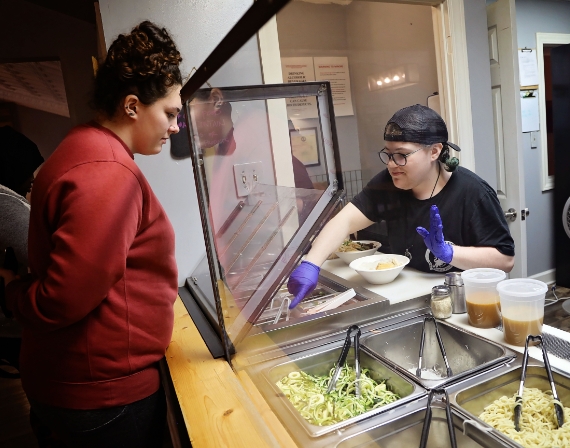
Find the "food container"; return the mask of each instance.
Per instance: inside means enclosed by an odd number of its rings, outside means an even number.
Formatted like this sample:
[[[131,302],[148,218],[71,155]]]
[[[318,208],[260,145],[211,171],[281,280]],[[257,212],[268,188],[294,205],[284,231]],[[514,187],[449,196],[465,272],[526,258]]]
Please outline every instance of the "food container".
[[[261,390],[274,410],[293,434],[300,429],[310,437],[317,437],[354,423],[374,415],[388,411],[408,402],[425,395],[425,391],[408,379],[398,373],[381,361],[365,350],[361,350],[360,355],[361,368],[370,370],[368,375],[375,380],[385,380],[390,389],[401,396],[399,400],[332,425],[322,426],[313,425],[306,420],[283,394],[276,384],[280,380],[291,372],[300,371],[313,375],[328,375],[339,357],[341,346],[337,343],[337,347],[328,350],[318,349],[312,352],[307,352],[300,358],[293,356],[286,360],[277,361],[274,365],[268,368],[262,368],[262,374],[268,382],[267,387]],[[354,366],[354,351],[350,349],[347,359],[347,365]]]
[[[506,273],[501,270],[489,268],[477,268],[464,271],[462,274],[465,290],[465,294],[469,324],[475,327],[482,328],[491,328],[499,326],[501,322],[500,305],[499,295],[496,289],[497,284],[506,278]]]
[[[355,260],[366,256],[373,255],[377,252],[378,249],[381,245],[381,243],[375,241],[367,240],[358,240],[353,243],[372,244],[375,246],[371,249],[365,250],[360,251],[358,250],[342,252],[338,251],[334,254],[339,257],[343,261],[348,264]]]
[[[501,367],[497,372],[489,372],[478,377],[471,378],[450,388],[449,395],[451,406],[473,421],[473,425],[488,425],[478,418],[485,408],[496,400],[504,396],[511,397],[517,392],[520,383],[521,371],[521,360],[517,359],[514,365]],[[545,370],[541,362],[530,359],[527,370],[525,384],[525,388],[537,388],[545,392],[552,390]],[[553,371],[553,377],[557,392],[560,400],[565,407],[570,407],[570,378]],[[501,440],[506,447],[517,447],[521,446],[499,431],[489,426],[489,433]],[[523,412],[523,423],[525,417]]]
[[[423,323],[423,318],[415,318],[411,321],[406,321],[396,325],[376,330],[369,335],[361,339],[361,345],[376,355],[382,360],[418,382],[427,389],[431,389],[455,382],[467,376],[515,358],[516,354],[510,349],[445,322],[438,322],[438,328],[453,375],[448,379],[444,361],[438,343],[433,323],[426,322],[425,329],[425,340],[421,373],[421,377],[416,376]]]
[[[432,287],[430,306],[431,310],[434,317],[440,319],[445,319],[451,317],[452,313],[452,301],[450,296],[451,292],[449,287],[445,285],[440,285]]]
[[[419,446],[426,410],[425,404],[420,408],[412,411],[394,421],[378,425],[361,433],[346,439],[336,446],[340,448],[374,448],[406,448]],[[504,446],[499,440],[480,428],[465,423],[466,418],[452,410],[452,418],[457,445],[461,448],[474,448],[478,447],[497,448]],[[445,412],[444,408],[432,405],[432,417],[429,435],[426,448],[446,448],[451,447]]]
[[[372,284],[384,284],[392,282],[409,262],[409,258],[402,255],[392,254],[378,254],[360,258],[350,263],[349,267],[353,269],[367,281]],[[393,262],[398,265],[390,268],[377,269],[379,264],[387,264]]]
[[[503,281],[498,284],[497,288],[500,298],[504,336],[507,343],[519,346],[525,346],[526,338],[529,334],[536,335],[541,335],[544,313],[545,295],[548,289],[547,285],[543,282],[532,279],[512,279]]]

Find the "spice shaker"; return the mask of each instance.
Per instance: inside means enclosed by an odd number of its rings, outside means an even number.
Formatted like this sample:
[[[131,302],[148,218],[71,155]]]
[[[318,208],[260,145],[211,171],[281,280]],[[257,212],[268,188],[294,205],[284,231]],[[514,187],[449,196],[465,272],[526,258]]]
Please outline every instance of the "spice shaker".
[[[432,288],[430,305],[432,313],[435,318],[444,319],[451,317],[452,313],[452,302],[450,294],[450,288],[445,285],[439,285]]]
[[[445,274],[445,285],[449,286],[451,293],[452,306],[454,314],[466,313],[467,309],[466,302],[464,286],[463,280],[460,272],[450,272]]]

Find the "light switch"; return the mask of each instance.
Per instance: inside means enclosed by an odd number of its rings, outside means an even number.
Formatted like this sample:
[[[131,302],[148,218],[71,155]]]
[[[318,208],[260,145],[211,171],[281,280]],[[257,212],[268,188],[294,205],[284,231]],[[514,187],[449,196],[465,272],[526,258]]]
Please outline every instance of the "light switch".
[[[530,145],[531,149],[536,149],[538,146],[538,136],[537,132],[530,132]]]
[[[238,164],[234,164],[234,172],[236,191],[238,197],[248,196],[258,182],[262,182],[262,161],[254,162]]]

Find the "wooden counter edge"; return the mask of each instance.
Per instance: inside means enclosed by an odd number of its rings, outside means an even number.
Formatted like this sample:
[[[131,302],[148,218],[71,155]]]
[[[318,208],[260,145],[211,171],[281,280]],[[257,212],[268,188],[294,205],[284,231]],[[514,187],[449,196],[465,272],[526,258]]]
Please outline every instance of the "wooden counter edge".
[[[174,328],[171,342],[166,353],[166,359],[176,394],[193,448],[226,447],[298,447],[263,398],[247,374],[243,372],[237,375],[225,360],[213,358],[179,297],[174,304]]]

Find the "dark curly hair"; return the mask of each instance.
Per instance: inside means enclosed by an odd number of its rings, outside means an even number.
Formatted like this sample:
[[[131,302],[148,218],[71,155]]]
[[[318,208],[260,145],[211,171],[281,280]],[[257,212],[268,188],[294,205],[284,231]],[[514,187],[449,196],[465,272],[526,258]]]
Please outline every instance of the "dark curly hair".
[[[104,62],[99,67],[96,75],[93,96],[91,103],[94,109],[105,114],[110,118],[114,116],[122,99],[131,94],[135,94],[143,104],[149,105],[166,96],[168,89],[174,85],[182,85],[182,78],[179,68],[182,58],[167,30],[159,27],[150,21],[144,21],[138,25],[128,34],[120,34],[110,46]]]

